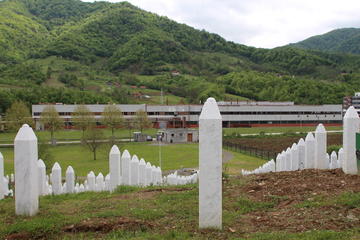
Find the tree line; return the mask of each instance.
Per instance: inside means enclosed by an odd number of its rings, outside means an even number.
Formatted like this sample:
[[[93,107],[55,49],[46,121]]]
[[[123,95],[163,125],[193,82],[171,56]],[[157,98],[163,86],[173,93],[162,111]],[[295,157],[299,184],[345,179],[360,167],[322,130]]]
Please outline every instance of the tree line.
[[[101,118],[97,119],[94,114],[90,111],[86,105],[77,105],[74,111],[71,115],[71,124],[78,130],[82,131],[81,142],[88,147],[93,154],[94,160],[96,160],[96,151],[103,142],[105,138],[102,129],[98,127],[99,123],[111,130],[111,138],[108,140],[112,143],[116,142],[115,133],[118,128],[137,129],[142,133],[144,129],[152,127],[152,124],[148,117],[146,112],[142,110],[137,111],[134,119],[125,120],[122,112],[120,108],[113,104],[108,104],[104,109]],[[6,112],[4,120],[6,129],[10,131],[17,131],[24,123],[34,127],[34,122],[29,109],[24,102],[16,101],[11,106]],[[41,113],[40,121],[43,125],[45,130],[50,131],[51,143],[55,145],[56,141],[54,135],[59,130],[64,129],[64,120],[57,111],[54,105],[47,105]]]

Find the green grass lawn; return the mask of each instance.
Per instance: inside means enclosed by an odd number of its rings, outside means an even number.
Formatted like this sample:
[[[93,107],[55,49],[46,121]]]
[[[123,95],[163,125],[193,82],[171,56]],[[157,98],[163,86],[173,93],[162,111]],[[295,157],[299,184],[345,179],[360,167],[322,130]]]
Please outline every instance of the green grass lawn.
[[[332,240],[359,239],[359,227],[343,229],[339,231],[326,230],[326,225],[317,229],[307,225],[307,231],[299,232],[294,232],[297,216],[290,217],[289,226],[281,229],[267,225],[260,230],[255,227],[253,222],[260,221],[263,215],[276,214],[288,200],[280,196],[272,196],[272,199],[250,200],[251,192],[238,193],[240,189],[250,181],[248,186],[258,185],[258,182],[253,181],[249,178],[230,178],[224,183],[223,194],[223,230],[210,229],[202,230],[198,229],[198,189],[196,185],[140,188],[128,187],[120,187],[112,195],[108,192],[71,194],[40,197],[38,214],[32,217],[14,216],[14,198],[9,198],[0,201],[0,215],[2,223],[0,225],[0,239],[135,239],[139,240],[147,239],[242,239],[263,240],[267,239],[284,240],[296,239],[311,240],[323,239]],[[348,201],[341,199],[342,196],[333,198],[327,197],[332,204],[337,201],[337,207],[345,208]],[[319,218],[328,223],[335,220],[329,219],[325,211],[320,211]],[[358,202],[351,205],[358,208]]]
[[[266,160],[236,152],[227,150],[228,151],[232,154],[233,154],[233,159],[223,164],[224,171],[232,175],[239,175],[241,170],[242,169],[249,170],[253,170],[255,169],[266,162]]]
[[[61,130],[63,131],[58,131],[54,134],[56,139],[59,141],[66,140],[80,140],[82,136],[82,131],[78,130]],[[0,132],[0,143],[11,143],[13,142],[16,135],[16,132],[6,132],[4,133]],[[116,130],[115,131],[115,137],[118,138],[129,138],[131,133],[131,139],[133,136],[133,132],[139,131],[135,129],[134,129],[129,132],[129,130],[127,129],[118,129]],[[35,131],[35,133],[39,140],[44,141],[46,140],[50,140],[50,132],[48,131]],[[143,129],[143,133],[155,137],[156,133],[157,133],[158,129],[154,129],[153,128],[144,130]],[[104,137],[108,139],[111,137],[111,130],[109,129],[103,129]]]
[[[251,128],[223,128],[223,134],[227,136],[229,136],[235,134],[250,134],[269,133],[290,133],[301,132],[305,133],[311,131],[315,131],[316,127],[255,127]],[[342,126],[333,126],[331,127],[326,127],[326,130],[342,130]]]

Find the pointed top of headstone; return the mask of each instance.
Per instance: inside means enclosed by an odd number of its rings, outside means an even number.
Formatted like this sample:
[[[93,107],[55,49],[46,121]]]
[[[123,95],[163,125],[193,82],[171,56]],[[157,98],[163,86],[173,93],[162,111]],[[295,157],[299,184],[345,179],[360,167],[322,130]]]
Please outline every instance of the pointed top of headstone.
[[[54,164],[52,170],[60,169],[61,171],[61,168],[58,162],[54,162],[56,163]]]
[[[315,131],[315,133],[326,133],[326,131],[324,125],[320,123],[317,127]]]
[[[344,152],[343,148],[340,148],[338,152],[339,153],[344,153]]]
[[[88,176],[95,177],[95,173],[92,171],[90,171],[88,175]]]
[[[344,116],[344,118],[353,118],[358,119],[359,117],[358,113],[354,107],[352,106],[350,106],[347,110]]]
[[[305,141],[311,141],[315,140],[314,135],[310,132],[308,132],[307,137],[306,135]]]
[[[34,140],[37,140],[37,138],[33,130],[28,124],[24,124],[19,130],[15,138],[15,141]]]
[[[137,155],[134,154],[131,160],[131,162],[138,162],[139,164],[139,160],[137,156]]]
[[[281,157],[281,154],[279,154],[281,153],[277,154],[276,161],[279,161]]]
[[[146,163],[144,159],[142,158],[141,157],[139,164],[142,165],[146,165]]]
[[[118,147],[115,145],[113,145],[110,151],[110,154],[115,154],[113,155],[117,154],[120,155],[120,151]]]
[[[295,149],[297,146],[296,142],[295,144],[294,142],[291,147],[291,149]]]
[[[222,119],[220,113],[216,100],[214,98],[210,97],[211,98],[208,98],[203,106],[199,119]]]
[[[107,174],[105,178],[105,180],[110,180],[110,174]]]
[[[130,157],[130,154],[128,150],[124,150],[123,155],[122,153],[122,158],[125,158],[130,159],[131,155]]]
[[[148,162],[145,164],[147,165],[145,166],[150,168],[151,166],[150,162]]]
[[[45,165],[45,164],[42,159],[39,159],[37,163],[38,165],[38,167],[43,168],[47,167]]]
[[[332,151],[331,156],[331,158],[337,157],[337,155],[335,151]]]
[[[98,179],[102,178],[103,180],[104,177],[102,173],[100,172],[97,177]]]
[[[73,170],[72,166],[68,166],[67,171],[66,169],[66,173],[74,173],[74,168]]]
[[[281,155],[284,155],[286,153],[284,149],[281,153]]]
[[[3,159],[3,156],[1,152],[0,153],[0,159]]]
[[[299,147],[300,146],[304,146],[305,144],[305,142],[303,138],[301,138],[298,142]]]
[[[291,149],[289,147],[287,148],[285,153],[290,153]]]

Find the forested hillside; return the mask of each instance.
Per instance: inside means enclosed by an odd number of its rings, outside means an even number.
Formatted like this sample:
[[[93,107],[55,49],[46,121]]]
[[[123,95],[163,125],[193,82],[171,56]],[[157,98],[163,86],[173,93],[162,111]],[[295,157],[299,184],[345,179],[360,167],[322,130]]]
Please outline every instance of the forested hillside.
[[[322,35],[314,36],[297,43],[291,45],[293,46],[305,49],[319,50],[322,51],[342,53],[356,54],[360,54],[360,29],[356,28],[345,28],[341,29],[337,29],[329,32]]]
[[[117,3],[101,2],[88,3],[77,0],[6,0],[0,2],[0,113],[6,110],[10,103],[16,99],[25,100],[28,104],[41,102],[88,103],[105,103],[111,101],[121,103],[147,102],[137,96],[151,93],[155,96],[160,95],[160,90],[165,91],[172,103],[199,103],[209,96],[213,96],[220,100],[242,99],[279,101],[288,100],[298,103],[318,104],[323,103],[340,103],[343,96],[351,94],[359,89],[360,77],[360,56],[301,49],[296,47],[289,46],[272,49],[259,49],[227,41],[218,35],[198,30],[188,26],[140,9],[126,2]],[[133,89],[142,86],[141,91]],[[157,103],[154,99],[151,103]]]

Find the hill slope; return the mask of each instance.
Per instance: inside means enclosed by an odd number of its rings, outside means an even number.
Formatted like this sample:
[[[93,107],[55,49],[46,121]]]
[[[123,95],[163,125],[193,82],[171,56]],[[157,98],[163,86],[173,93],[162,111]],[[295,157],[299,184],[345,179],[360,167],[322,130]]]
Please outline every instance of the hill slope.
[[[360,28],[342,28],[344,29],[339,29],[331,31],[322,35],[314,36],[297,43],[290,45],[297,47],[305,49],[318,50],[323,51],[343,53],[360,54]]]
[[[227,41],[218,35],[198,30],[188,26],[140,9],[126,2],[116,3],[97,2],[91,3],[78,0],[7,0],[0,3],[0,113],[15,99],[20,99],[29,103],[44,102],[106,102],[111,101],[123,103],[134,102],[141,102],[141,99],[134,99],[129,85],[145,86],[155,90],[162,89],[170,94],[182,97],[186,102],[197,103],[212,95],[219,100],[226,100],[230,93],[255,100],[291,100],[300,103],[340,103],[343,96],[358,90],[360,79],[360,56],[355,55],[335,54],[318,51],[301,49],[289,46],[272,49],[259,49]],[[171,76],[173,69],[181,72],[180,76]],[[66,87],[66,89],[47,89],[48,86]],[[63,96],[64,91],[72,96],[67,98]],[[24,86],[35,90],[24,91]],[[344,77],[343,72],[352,72]],[[53,98],[48,92],[56,93]],[[255,88],[250,82],[257,83]],[[261,89],[268,85],[272,88]],[[15,87],[20,89],[8,90]],[[308,87],[315,88],[308,91]]]

